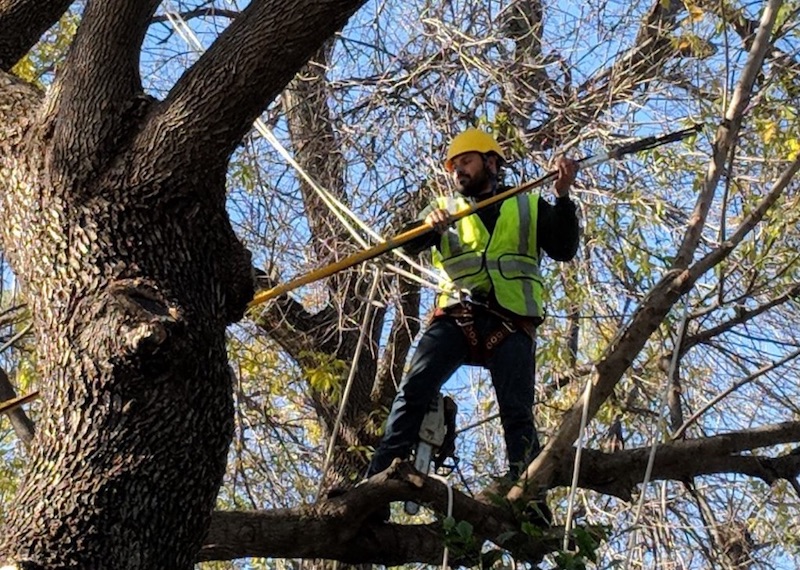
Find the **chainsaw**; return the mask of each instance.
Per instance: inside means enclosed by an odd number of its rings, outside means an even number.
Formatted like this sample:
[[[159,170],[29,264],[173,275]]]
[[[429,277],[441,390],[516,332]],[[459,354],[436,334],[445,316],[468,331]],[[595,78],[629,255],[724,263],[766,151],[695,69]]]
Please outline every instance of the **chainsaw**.
[[[433,466],[434,471],[442,468],[448,458],[453,458],[455,467],[458,459],[455,455],[455,429],[457,406],[453,399],[440,393],[432,401],[430,406],[423,419],[419,433],[419,440],[414,449],[414,468],[426,476]],[[404,509],[407,514],[414,515],[419,512],[419,505],[412,501],[406,501]]]

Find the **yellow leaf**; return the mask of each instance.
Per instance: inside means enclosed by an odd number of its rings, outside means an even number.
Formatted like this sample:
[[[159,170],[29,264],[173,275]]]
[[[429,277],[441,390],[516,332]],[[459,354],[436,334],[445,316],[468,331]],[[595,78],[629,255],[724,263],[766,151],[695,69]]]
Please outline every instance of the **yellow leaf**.
[[[765,143],[768,143],[774,138],[777,131],[777,125],[775,121],[771,121],[766,123],[763,129],[762,133],[762,137]]]
[[[12,69],[12,73],[21,79],[32,83],[36,81],[36,69],[34,64],[30,57],[31,56],[26,56],[18,62]]]
[[[794,138],[790,138],[792,139],[787,140],[787,145],[789,157],[792,158],[798,153],[800,153],[800,140]]]
[[[698,22],[702,20],[704,15],[703,10],[699,7],[690,3],[687,8],[692,22]]]

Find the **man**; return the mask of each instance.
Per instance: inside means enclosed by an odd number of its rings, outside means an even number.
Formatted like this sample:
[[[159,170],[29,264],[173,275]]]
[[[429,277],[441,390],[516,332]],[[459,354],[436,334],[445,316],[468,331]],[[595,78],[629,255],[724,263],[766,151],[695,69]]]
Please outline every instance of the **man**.
[[[568,194],[577,170],[575,162],[564,159],[557,161],[558,175],[554,186],[555,206],[543,198],[526,194],[510,198],[452,223],[449,214],[465,208],[470,201],[481,201],[503,190],[498,187],[499,171],[504,162],[502,149],[492,136],[478,129],[468,129],[453,139],[446,156],[445,167],[451,173],[460,196],[440,197],[419,216],[436,230],[413,241],[404,248],[412,254],[433,246],[433,262],[445,277],[432,322],[419,341],[406,376],[400,385],[388,418],[384,436],[368,467],[368,477],[386,469],[395,458],[405,458],[415,444],[424,414],[444,383],[463,364],[482,365],[490,371],[504,433],[509,470],[505,478],[514,482],[540,449],[533,420],[534,388],[534,333],[544,315],[539,267],[540,249],[559,262],[571,260],[577,251],[579,231],[576,209]]]

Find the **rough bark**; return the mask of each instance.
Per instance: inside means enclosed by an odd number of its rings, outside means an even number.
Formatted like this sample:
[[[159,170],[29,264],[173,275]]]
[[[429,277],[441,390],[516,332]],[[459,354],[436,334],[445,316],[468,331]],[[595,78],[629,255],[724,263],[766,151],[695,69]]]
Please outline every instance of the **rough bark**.
[[[0,552],[2,563],[29,568],[190,568],[205,534],[225,467],[233,423],[231,380],[225,348],[225,326],[240,318],[253,291],[249,254],[235,237],[225,210],[225,175],[228,157],[252,119],[278,93],[299,66],[360,5],[357,1],[317,4],[254,1],[216,45],[213,53],[185,75],[162,104],[144,97],[138,75],[138,52],[147,25],[159,1],[114,0],[87,4],[75,41],[56,81],[46,96],[0,71],[0,213],[2,245],[28,299],[37,339],[44,411],[26,476],[13,510],[7,514]],[[0,26],[12,22],[12,8],[27,7],[41,23],[56,3],[0,3]],[[0,46],[3,57],[14,58],[13,49]]]
[[[149,123],[142,140],[160,139],[162,150],[167,151],[162,162],[157,163],[160,168],[168,169],[174,166],[168,161],[175,158],[171,149],[184,148],[180,155],[181,163],[200,164],[207,160],[218,161],[221,155],[226,159],[234,150],[268,102],[277,97],[295,74],[333,33],[340,28],[364,0],[335,0],[326,2],[261,0],[250,3],[192,67],[184,73]],[[190,142],[210,139],[214,140],[207,146]]]
[[[180,172],[169,188],[155,188],[146,157],[117,153],[118,167],[98,172],[96,161],[48,162],[59,139],[33,120],[37,105],[12,117],[20,135],[2,139],[3,246],[26,291],[37,335],[45,412],[34,442],[32,460],[14,509],[8,516],[2,548],[3,558],[34,567],[189,567],[198,548],[221,482],[232,426],[232,403],[223,332],[231,317],[242,312],[248,294],[242,274],[247,268],[245,252],[233,242],[210,238],[206,227],[225,215],[221,204],[195,202],[196,219],[186,217],[187,203],[176,200],[169,190],[184,189],[189,177]],[[219,291],[220,268],[213,258],[239,258],[239,290]],[[2,90],[3,102],[13,93],[28,92],[27,103],[36,103],[33,92],[20,85]],[[208,183],[223,187],[222,172]],[[166,513],[174,516],[154,517],[153,509]],[[69,181],[86,180],[77,189]],[[103,123],[102,112],[92,119]]]
[[[436,506],[439,512],[444,512],[447,502],[447,487],[434,479],[422,477],[407,463],[396,463],[391,468],[341,497],[298,509],[257,513],[229,512],[216,514],[201,556],[203,560],[229,559],[251,554],[289,558],[331,558],[350,563],[375,563],[394,565],[406,562],[441,563],[443,543],[439,524],[423,525],[378,524],[366,522],[367,515],[385,502],[413,499]],[[563,536],[562,530],[554,529],[536,538],[520,532],[520,525],[512,510],[480,502],[456,491],[453,496],[452,512],[455,519],[471,521],[478,548],[485,539],[500,544],[522,561],[538,562],[544,554],[558,547]],[[474,566],[477,552],[463,552],[472,562]],[[303,540],[296,540],[301,525]]]

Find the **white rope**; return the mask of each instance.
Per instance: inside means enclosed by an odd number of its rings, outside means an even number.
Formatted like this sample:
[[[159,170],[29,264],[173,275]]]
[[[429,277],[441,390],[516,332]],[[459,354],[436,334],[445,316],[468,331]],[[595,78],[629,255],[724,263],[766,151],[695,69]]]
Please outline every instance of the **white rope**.
[[[316,496],[315,502],[318,502],[323,490],[326,476],[331,461],[336,440],[354,381],[361,352],[364,345],[373,311],[374,307],[374,301],[380,280],[381,274],[380,270],[374,268],[374,273],[373,280],[369,295],[369,299],[366,307],[362,324],[356,347],[353,355],[353,359],[340,404],[339,409],[330,437],[322,470],[322,474]]]
[[[658,428],[652,438],[652,442],[645,473],[641,486],[642,490],[640,495],[634,520],[631,526],[632,531],[628,538],[627,549],[627,556],[624,568],[628,570],[632,559],[634,540],[638,536],[639,530],[637,526],[641,517],[646,496],[646,491],[651,479],[658,443]],[[684,307],[683,314],[676,341],[673,349],[673,353],[662,396],[662,406],[667,404],[671,378],[673,377],[676,368],[682,341],[685,333],[686,325],[688,318],[688,294],[684,298]]]
[[[291,155],[267,126],[261,119],[256,119],[253,126],[314,190],[351,235],[365,250],[370,246],[344,216],[346,215],[371,237],[380,242],[385,242],[384,238],[365,223],[361,221],[357,215],[331,193],[316,182]],[[166,16],[179,36],[200,55],[205,51],[200,40],[179,12],[173,8],[172,2],[167,2]],[[432,289],[442,291],[441,287],[438,283],[439,275],[434,271],[421,265],[410,257],[395,249],[393,253],[416,270],[433,278],[438,282],[427,281],[418,275],[413,274],[393,265],[386,265],[387,268]]]
[[[583,405],[576,453],[574,463],[571,488],[570,489],[563,542],[562,547],[564,551],[568,550],[574,514],[574,506],[576,498],[578,485],[582,452],[588,420],[588,409],[594,380],[590,377],[587,381],[583,396]]]
[[[575,458],[574,463],[571,485],[569,495],[563,542],[562,546],[564,551],[569,550],[569,541],[574,519],[575,504],[577,497],[577,493],[582,457],[582,451],[586,437],[586,429],[589,421],[588,414],[589,403],[591,398],[593,383],[593,379],[590,374],[586,384],[583,395],[583,404]],[[590,292],[593,288],[591,280],[586,279],[586,285]]]
[[[346,215],[371,237],[379,242],[386,241],[383,237],[366,224],[360,220],[356,214],[340,201],[329,191],[314,181],[262,121],[258,118],[254,124],[256,129],[273,147],[297,172],[315,191],[353,238],[366,250],[371,246],[366,240],[365,241],[345,216]],[[439,274],[423,266],[396,248],[393,253],[419,272],[438,279]],[[440,289],[439,283],[432,283],[424,280],[418,276],[404,272],[408,276],[421,283],[434,289]],[[386,265],[395,272],[401,268]]]
[[[453,498],[452,482],[450,478],[441,476],[435,473],[430,473],[429,476],[446,484],[448,496],[448,501],[446,515],[450,519],[452,516],[452,512],[454,497]],[[449,566],[449,549],[445,542],[445,545],[443,551],[442,570],[448,570]]]

